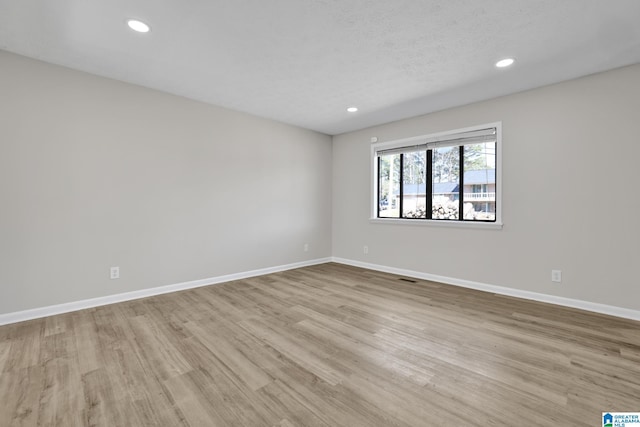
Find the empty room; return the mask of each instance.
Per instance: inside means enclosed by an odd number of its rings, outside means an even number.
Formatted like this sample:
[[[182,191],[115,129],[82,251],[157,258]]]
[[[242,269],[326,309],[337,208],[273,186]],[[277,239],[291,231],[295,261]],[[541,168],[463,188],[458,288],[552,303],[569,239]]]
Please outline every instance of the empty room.
[[[396,0],[154,1],[0,0],[0,426],[348,426],[640,426],[640,284],[635,267],[640,257],[640,136],[640,1],[504,0],[472,1]]]

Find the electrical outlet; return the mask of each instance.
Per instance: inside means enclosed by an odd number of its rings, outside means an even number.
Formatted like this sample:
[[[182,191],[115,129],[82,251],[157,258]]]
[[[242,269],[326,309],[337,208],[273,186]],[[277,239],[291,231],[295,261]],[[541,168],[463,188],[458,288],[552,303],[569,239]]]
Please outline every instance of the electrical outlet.
[[[363,252],[365,255],[369,253],[369,249],[368,246],[365,245],[363,248]]]
[[[305,243],[303,247],[304,252],[308,252],[309,250],[309,244],[307,243]]]
[[[562,280],[562,274],[561,270],[552,270],[551,273],[551,281],[560,283]]]
[[[111,267],[110,270],[110,279],[118,279],[120,278],[120,274],[119,267]]]

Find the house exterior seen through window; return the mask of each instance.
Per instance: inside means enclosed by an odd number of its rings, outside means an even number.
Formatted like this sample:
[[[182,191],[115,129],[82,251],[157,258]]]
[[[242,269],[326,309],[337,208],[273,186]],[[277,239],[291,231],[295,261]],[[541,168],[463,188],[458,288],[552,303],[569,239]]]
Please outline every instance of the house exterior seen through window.
[[[374,218],[389,219],[408,219],[438,221],[456,221],[495,222],[499,220],[500,204],[499,167],[499,147],[501,135],[500,123],[488,125],[386,143],[373,144],[372,149],[374,176]]]

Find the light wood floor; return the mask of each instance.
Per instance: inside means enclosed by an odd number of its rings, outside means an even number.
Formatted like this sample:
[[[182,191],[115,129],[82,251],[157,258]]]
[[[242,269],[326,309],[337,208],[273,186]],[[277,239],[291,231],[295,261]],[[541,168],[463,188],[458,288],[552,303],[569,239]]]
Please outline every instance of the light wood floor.
[[[601,411],[640,411],[640,323],[424,281],[407,282],[397,276],[334,264],[316,266],[0,327],[0,426],[281,426],[601,426]]]

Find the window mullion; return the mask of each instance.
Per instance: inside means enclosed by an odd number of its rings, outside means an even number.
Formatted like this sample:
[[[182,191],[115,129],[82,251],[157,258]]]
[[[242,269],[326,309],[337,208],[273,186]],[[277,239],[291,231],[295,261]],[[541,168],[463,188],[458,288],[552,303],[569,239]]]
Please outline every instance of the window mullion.
[[[377,214],[377,217],[380,218],[380,214],[381,190],[381,156],[377,156],[377,176],[378,174],[377,181],[377,202],[376,200],[377,206],[376,210]]]
[[[404,195],[403,182],[404,176],[403,178],[404,160],[404,153],[400,153],[400,159],[399,182],[399,213],[398,218],[403,218],[403,201]]]
[[[463,222],[464,214],[464,145],[459,146],[459,203],[458,220]]]
[[[432,212],[433,204],[432,206],[433,192],[433,165],[432,167],[433,159],[433,150],[427,150],[426,155],[426,168],[427,166],[426,177],[425,193],[426,201],[426,219],[432,219]]]

